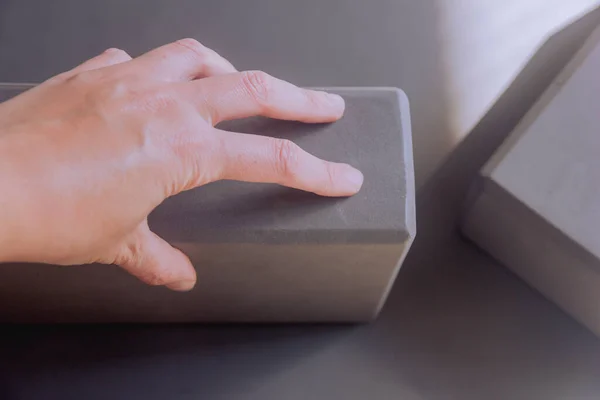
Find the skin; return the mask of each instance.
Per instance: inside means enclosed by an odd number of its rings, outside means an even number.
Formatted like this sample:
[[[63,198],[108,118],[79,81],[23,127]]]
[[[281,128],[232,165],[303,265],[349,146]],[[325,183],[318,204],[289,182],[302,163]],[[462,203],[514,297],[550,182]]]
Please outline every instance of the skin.
[[[259,71],[239,72],[224,58],[192,39],[184,39],[156,49],[134,59],[122,50],[110,49],[69,71],[54,77],[31,90],[0,105],[0,180],[3,186],[0,196],[0,262],[31,262],[67,265],[94,263],[116,264],[148,284],[164,285],[173,290],[188,291],[196,284],[196,274],[188,258],[152,232],[147,225],[147,215],[165,199],[180,192],[222,179],[279,184],[327,196],[351,196],[360,189],[364,176],[350,165],[323,161],[305,152],[290,141],[218,130],[214,126],[221,121],[259,115],[274,118],[312,123],[333,122],[342,116],[345,104],[340,96],[300,88]]]

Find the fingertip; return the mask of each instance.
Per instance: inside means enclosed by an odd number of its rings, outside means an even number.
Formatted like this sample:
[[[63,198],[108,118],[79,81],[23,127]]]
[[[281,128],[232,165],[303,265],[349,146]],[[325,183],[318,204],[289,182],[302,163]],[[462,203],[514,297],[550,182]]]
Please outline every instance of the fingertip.
[[[328,94],[329,101],[332,103],[332,107],[335,113],[336,120],[339,120],[343,115],[345,111],[345,101],[342,96],[335,94]]]
[[[189,291],[194,287],[197,279],[195,268],[188,257],[180,250],[175,248],[151,231],[148,226],[146,220],[117,248],[117,257],[111,257],[115,264],[119,265],[131,274],[147,284],[154,286],[165,286],[170,289],[178,291]]]
[[[345,109],[345,101],[342,96],[337,94],[321,91],[313,92],[313,96],[316,96],[319,100],[311,102],[314,103],[322,110],[321,114],[324,122],[333,122],[339,120],[343,116]],[[308,122],[315,122],[311,121],[314,117],[313,115]]]
[[[324,179],[317,184],[317,181],[314,182],[316,190],[313,192],[319,195],[330,197],[347,197],[355,195],[361,190],[364,181],[364,177],[361,171],[347,164],[341,163],[335,163],[325,162],[326,171],[322,175]],[[313,184],[307,184],[302,189],[312,191],[309,187]]]
[[[191,290],[195,287],[196,281],[194,280],[182,280],[184,281],[179,281],[170,283],[164,286],[174,291],[185,292],[187,292]]]
[[[345,101],[342,96],[332,93],[326,93],[327,99],[331,104],[334,108],[338,109],[343,111],[345,108]]]
[[[180,250],[176,248],[173,248],[174,254],[174,261],[171,265],[172,268],[176,266],[178,278],[164,285],[168,288],[175,291],[184,292],[190,291],[195,287],[197,278],[195,269],[192,264],[190,259]]]
[[[359,192],[364,182],[364,176],[361,171],[349,165],[345,164],[343,166],[343,171],[340,175],[339,182],[340,187],[340,191],[345,195],[351,196]]]

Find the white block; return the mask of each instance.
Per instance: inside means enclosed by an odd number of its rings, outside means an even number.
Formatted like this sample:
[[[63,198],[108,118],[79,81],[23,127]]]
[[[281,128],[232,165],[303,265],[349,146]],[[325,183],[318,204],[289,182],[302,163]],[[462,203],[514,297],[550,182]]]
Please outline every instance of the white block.
[[[470,197],[462,230],[470,238],[564,310],[600,336],[600,28],[591,35],[583,47],[483,169]]]

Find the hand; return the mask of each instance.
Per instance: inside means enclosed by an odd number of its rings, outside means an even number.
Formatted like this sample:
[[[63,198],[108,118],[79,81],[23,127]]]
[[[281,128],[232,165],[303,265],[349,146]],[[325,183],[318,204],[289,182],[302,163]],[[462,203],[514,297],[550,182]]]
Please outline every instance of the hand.
[[[182,191],[222,179],[274,183],[329,196],[345,196],[355,194],[362,185],[362,174],[350,166],[323,161],[303,151],[290,141],[224,131],[213,127],[221,121],[259,115],[275,118],[317,123],[335,121],[343,115],[344,103],[339,96],[299,88],[260,72],[237,72],[231,64],[213,51],[188,38],[159,48],[134,59],[122,50],[112,49],[0,105],[0,241],[0,261],[38,262],[65,265],[93,263],[116,264],[150,285],[164,285],[175,290],[190,290],[196,282],[195,271],[187,257],[149,230],[147,215],[165,199]]]

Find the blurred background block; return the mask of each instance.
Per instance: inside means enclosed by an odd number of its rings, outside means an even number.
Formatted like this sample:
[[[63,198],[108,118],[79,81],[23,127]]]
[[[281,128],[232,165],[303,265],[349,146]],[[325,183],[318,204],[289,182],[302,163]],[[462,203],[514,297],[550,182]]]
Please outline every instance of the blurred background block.
[[[481,177],[476,184],[464,225],[464,231],[473,240],[546,296],[600,336],[600,115],[598,107],[600,103],[600,30],[597,30],[523,120],[482,171]]]

